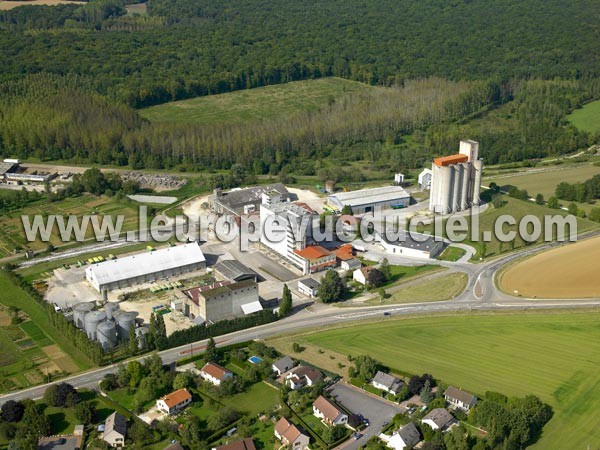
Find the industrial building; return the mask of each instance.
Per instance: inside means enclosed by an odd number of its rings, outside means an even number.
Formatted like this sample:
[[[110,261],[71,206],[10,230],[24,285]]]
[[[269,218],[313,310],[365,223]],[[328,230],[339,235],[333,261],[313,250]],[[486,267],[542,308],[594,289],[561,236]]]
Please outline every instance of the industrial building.
[[[459,153],[434,159],[431,170],[433,174],[430,196],[429,209],[437,213],[446,214],[468,209],[472,206],[480,204],[480,195],[483,161],[478,158],[479,145],[477,141],[467,140],[460,142]]]
[[[260,242],[286,259],[299,269],[305,271],[305,260],[294,251],[304,249],[312,240],[312,220],[318,217],[317,213],[305,204],[286,201],[266,192],[260,209],[260,221],[261,231]],[[276,225],[279,231],[275,231]],[[271,227],[267,225],[270,221]],[[274,236],[269,236],[270,232]]]
[[[400,230],[397,239],[391,240],[387,235],[379,236],[380,243],[386,252],[399,255],[413,258],[428,259],[434,258],[442,252],[445,246],[444,242],[440,240],[436,240],[434,237],[416,233],[412,233]]]
[[[335,253],[333,253],[321,246],[308,246],[300,250],[295,248],[293,251],[294,257],[298,262],[304,274],[309,274],[335,267],[337,264],[337,259]]]
[[[340,211],[346,206],[351,206],[353,214],[362,214],[374,211],[377,209],[404,208],[410,204],[411,196],[400,186],[385,186],[383,187],[373,188],[347,192],[343,192],[328,196],[327,201],[328,206],[335,210]]]
[[[216,322],[225,319],[240,317],[260,311],[263,309],[259,299],[258,286],[254,280],[244,280],[239,282],[221,281],[209,286],[196,287],[182,292],[188,298],[187,307],[189,317],[194,320],[200,318],[206,322]]]
[[[89,266],[85,272],[87,281],[99,292],[134,286],[140,284],[199,270],[206,269],[206,261],[201,249],[195,242],[182,245],[152,251],[103,262]]]
[[[429,168],[425,168],[418,176],[418,184],[420,189],[423,190],[430,190],[431,188],[433,175],[433,171]]]
[[[283,198],[287,200],[289,197],[289,193],[285,186],[281,183],[275,183],[266,185],[253,187],[242,189],[233,189],[225,193],[220,189],[215,189],[212,195],[208,199],[208,203],[212,210],[220,214],[230,214],[238,216],[242,214],[249,214],[258,210],[262,202],[262,197],[264,193],[271,192],[277,192]]]
[[[252,280],[256,282],[259,281],[259,275],[253,270],[236,260],[224,260],[213,266],[213,272],[218,276],[226,280],[235,281]]]

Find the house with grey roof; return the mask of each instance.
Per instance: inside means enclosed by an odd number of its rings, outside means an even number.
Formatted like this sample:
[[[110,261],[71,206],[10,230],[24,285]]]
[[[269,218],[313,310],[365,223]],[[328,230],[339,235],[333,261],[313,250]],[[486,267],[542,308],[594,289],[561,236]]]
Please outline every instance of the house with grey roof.
[[[286,372],[290,370],[294,367],[294,362],[289,356],[285,356],[272,363],[272,367],[273,371],[279,376]]]
[[[394,450],[402,450],[413,447],[420,442],[421,438],[420,434],[414,423],[411,422],[394,432],[391,437],[383,435],[380,436],[386,443],[386,445]]]
[[[102,439],[110,446],[114,448],[121,448],[125,446],[125,442],[127,427],[127,422],[124,416],[115,411],[106,419]]]
[[[456,423],[454,417],[444,408],[436,408],[431,411],[425,416],[421,419],[421,423],[426,424],[432,428],[432,430],[440,430],[444,431],[451,427],[452,424]]]
[[[385,391],[394,395],[397,395],[398,393],[405,385],[401,380],[391,375],[381,371],[378,371],[375,376],[372,380],[371,384],[376,388]]]
[[[316,280],[312,278],[307,278],[298,281],[298,288],[299,292],[308,297],[313,298],[318,295],[318,290],[320,283]]]
[[[464,410],[462,411],[468,412],[477,402],[477,397],[470,393],[461,389],[451,386],[449,386],[445,391],[444,396],[445,400],[454,408]]]

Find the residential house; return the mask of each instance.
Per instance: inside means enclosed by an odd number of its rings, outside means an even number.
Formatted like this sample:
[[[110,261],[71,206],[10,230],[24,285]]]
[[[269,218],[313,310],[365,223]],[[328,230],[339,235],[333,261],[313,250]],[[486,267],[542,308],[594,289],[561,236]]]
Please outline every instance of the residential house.
[[[276,424],[274,430],[274,434],[280,441],[283,445],[291,447],[294,450],[303,450],[308,447],[310,439],[307,435],[301,432],[295,425],[291,423],[285,418],[281,418]]]
[[[373,387],[377,388],[392,394],[396,396],[399,392],[405,385],[401,380],[393,376],[388,374],[381,371],[378,371],[372,381]]]
[[[313,404],[313,415],[321,419],[326,424],[330,426],[343,425],[348,424],[348,415],[338,406],[323,396],[319,396]]]
[[[446,401],[454,408],[460,409],[467,412],[477,403],[477,397],[470,393],[462,390],[453,386],[449,386],[445,391],[444,396]]]
[[[108,445],[114,448],[120,448],[125,446],[125,442],[127,427],[127,422],[124,416],[115,411],[105,420],[105,423],[102,438]]]
[[[300,366],[292,371],[287,375],[286,380],[288,385],[291,389],[296,390],[302,388],[306,386],[310,387],[323,380],[323,376],[321,372],[314,368],[307,366]]]
[[[421,439],[420,434],[414,423],[411,422],[398,430],[392,434],[392,436],[388,438],[387,443],[386,441],[387,446],[395,450],[403,450],[407,448],[411,448],[418,444]]]
[[[299,292],[308,297],[313,298],[318,296],[318,289],[321,283],[312,278],[308,278],[298,281],[298,288]]]
[[[219,365],[215,363],[210,362],[206,363],[200,371],[200,376],[205,380],[218,387],[225,379],[233,377],[233,373]]]
[[[279,376],[286,372],[290,370],[294,367],[294,363],[292,359],[288,356],[284,356],[273,363],[272,366],[273,371]]]
[[[177,414],[192,402],[192,394],[186,389],[179,389],[157,400],[157,409],[168,414]]]
[[[353,252],[353,248],[351,244],[345,244],[332,251],[336,256],[337,262],[343,270],[349,271],[359,269],[362,265],[360,261],[354,256]]]
[[[353,274],[353,280],[354,280],[363,285],[367,285],[368,284],[368,280],[369,272],[373,270],[375,268],[372,266],[366,266],[361,268],[354,271]]]
[[[254,442],[252,438],[247,438],[230,443],[212,448],[212,450],[256,450]]]
[[[444,408],[436,408],[431,411],[425,416],[422,418],[421,423],[426,424],[434,430],[440,430],[444,431],[450,427],[455,421],[454,417]]]

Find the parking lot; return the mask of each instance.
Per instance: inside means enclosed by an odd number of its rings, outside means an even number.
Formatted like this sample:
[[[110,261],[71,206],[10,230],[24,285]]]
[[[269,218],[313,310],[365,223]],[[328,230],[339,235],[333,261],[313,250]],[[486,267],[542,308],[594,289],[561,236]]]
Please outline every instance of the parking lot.
[[[345,450],[355,450],[366,443],[371,437],[379,435],[384,426],[391,421],[396,414],[402,412],[401,408],[390,403],[382,399],[378,399],[364,392],[359,389],[341,382],[339,382],[329,389],[330,394],[342,405],[354,414],[360,414],[369,421],[369,426],[362,432],[364,436],[357,440],[351,440],[339,447]]]

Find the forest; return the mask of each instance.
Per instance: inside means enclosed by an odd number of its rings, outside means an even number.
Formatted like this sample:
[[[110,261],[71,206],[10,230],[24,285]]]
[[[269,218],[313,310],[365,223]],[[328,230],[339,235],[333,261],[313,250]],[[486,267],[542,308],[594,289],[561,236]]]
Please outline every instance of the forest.
[[[54,161],[188,171],[222,170],[238,162],[251,174],[331,176],[325,160],[334,159],[338,168],[349,161],[367,160],[393,170],[419,168],[434,155],[451,152],[464,135],[480,141],[486,163],[504,163],[570,152],[594,143],[598,137],[579,131],[564,119],[573,108],[600,97],[600,41],[595,24],[600,16],[595,0],[549,1],[436,0],[363,2],[358,0],[331,0],[288,3],[281,0],[216,1],[200,0],[149,0],[147,16],[127,14],[122,0],[93,0],[83,5],[24,6],[0,13],[0,50],[4,58],[0,70],[0,153],[5,156]],[[326,108],[253,123],[210,125],[147,122],[133,109],[179,99],[330,75],[361,81],[378,88],[333,99]],[[495,110],[504,112],[504,127],[485,117]],[[337,172],[336,178],[349,179],[362,176],[349,170]]]

